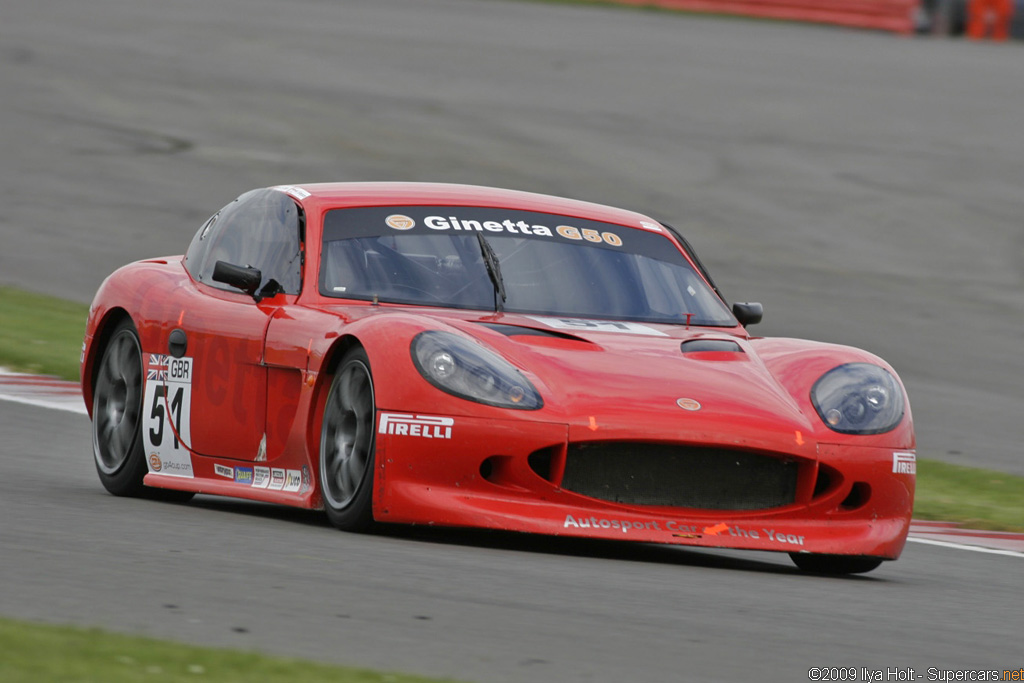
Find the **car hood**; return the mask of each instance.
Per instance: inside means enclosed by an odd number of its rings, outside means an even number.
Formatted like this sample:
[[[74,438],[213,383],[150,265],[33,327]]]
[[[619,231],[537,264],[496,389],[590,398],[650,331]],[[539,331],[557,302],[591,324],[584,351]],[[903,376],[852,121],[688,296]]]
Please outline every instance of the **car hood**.
[[[569,423],[573,440],[611,440],[636,439],[638,432],[651,441],[679,441],[788,452],[814,457],[813,434],[819,423],[815,415],[807,416],[798,402],[758,356],[754,346],[734,329],[688,328],[683,325],[620,323],[506,314],[474,318],[435,317],[439,327],[450,326],[476,338],[514,363],[532,379],[546,402],[538,418]]]

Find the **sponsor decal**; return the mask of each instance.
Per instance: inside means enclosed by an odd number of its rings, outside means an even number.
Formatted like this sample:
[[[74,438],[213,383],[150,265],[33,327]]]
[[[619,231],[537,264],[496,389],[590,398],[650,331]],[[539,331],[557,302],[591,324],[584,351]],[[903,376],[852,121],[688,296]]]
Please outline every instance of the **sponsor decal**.
[[[637,521],[599,518],[595,516],[585,517],[575,517],[569,513],[564,519],[563,528],[617,530],[625,534],[633,530],[670,531],[675,537],[690,538],[700,538],[704,535],[715,536],[723,536],[727,534],[729,537],[771,541],[786,546],[804,546],[805,536],[780,532],[774,529],[748,529],[723,523],[703,528],[673,520],[659,522],[655,520]]]
[[[252,485],[254,481],[254,469],[251,467],[235,467],[233,471],[234,481],[237,483],[245,485]]]
[[[271,472],[269,467],[257,466],[254,469],[254,473],[252,487],[265,489],[269,487],[271,476]]]
[[[566,239],[576,241],[585,241],[617,247],[624,245],[620,235],[611,231],[600,231],[589,228],[581,228],[571,225],[559,225],[554,230],[544,225],[528,223],[524,220],[513,221],[509,219],[499,220],[479,220],[461,219],[456,216],[445,217],[432,215],[424,217],[424,225],[429,229],[441,231],[451,230],[458,231],[471,231],[529,235],[551,237],[556,233]],[[386,221],[390,227],[398,229],[410,229],[412,225],[402,228],[395,225],[389,220],[395,217],[390,215]]]
[[[728,532],[731,537],[751,538],[757,540],[767,538],[767,540],[777,542],[781,544],[803,546],[805,538],[803,535],[787,534],[771,529],[763,528],[759,531],[755,529],[748,529],[738,526],[732,526],[728,528]]]
[[[550,237],[553,233],[549,227],[542,225],[532,225],[521,220],[515,222],[509,219],[501,221],[489,220],[482,221],[476,220],[462,220],[455,216],[446,217],[440,216],[428,216],[423,219],[426,227],[435,230],[478,231],[546,236]]]
[[[400,214],[393,214],[386,217],[385,222],[391,228],[402,231],[412,229],[416,225],[415,220],[408,216]]]
[[[284,488],[286,480],[286,473],[284,469],[272,468],[271,471],[270,482],[268,488],[271,490],[281,490]]]
[[[670,520],[665,523],[665,528],[670,531],[683,533],[674,533],[673,536],[686,537],[700,537],[699,528],[695,525],[688,525],[674,520]]]
[[[286,470],[286,479],[283,488],[284,491],[293,492],[297,492],[300,490],[302,481],[302,475],[300,470]]]
[[[303,465],[301,471],[301,476],[302,480],[300,489],[300,493],[306,493],[311,489],[312,485],[311,475],[309,467],[307,465]]]
[[[652,327],[636,323],[620,321],[610,321],[570,318],[560,318],[537,316],[525,316],[542,324],[556,329],[580,331],[607,332],[659,336],[669,336],[664,333]]]
[[[561,236],[567,239],[574,240],[584,240],[596,243],[604,243],[618,247],[622,246],[622,240],[617,234],[607,231],[599,233],[597,230],[589,229],[585,229],[581,230],[575,226],[567,225],[560,225],[556,227],[556,232]]]
[[[677,406],[685,410],[693,412],[701,409],[701,404],[696,400],[689,398],[679,398],[676,402]]]
[[[381,413],[378,431],[381,434],[411,436],[432,439],[451,439],[452,429],[455,419],[448,417],[390,413]]]
[[[162,463],[161,459],[157,453],[152,453],[149,458],[149,463],[151,471],[156,472],[160,472],[162,469]]]
[[[230,479],[234,479],[234,471],[231,466],[227,466],[220,464],[214,464],[214,470],[216,475]]]
[[[297,199],[302,200],[310,196],[311,193],[298,186],[281,185],[274,188],[275,189],[285,193]]]
[[[915,453],[909,452],[893,452],[893,473],[903,474],[916,475],[916,457]]]
[[[589,528],[598,529],[614,529],[621,530],[622,533],[627,533],[631,529],[644,530],[642,529],[657,530],[662,530],[656,521],[637,522],[624,520],[613,520],[593,517],[583,517],[577,518],[572,515],[566,515],[562,528],[570,528],[585,529]]]

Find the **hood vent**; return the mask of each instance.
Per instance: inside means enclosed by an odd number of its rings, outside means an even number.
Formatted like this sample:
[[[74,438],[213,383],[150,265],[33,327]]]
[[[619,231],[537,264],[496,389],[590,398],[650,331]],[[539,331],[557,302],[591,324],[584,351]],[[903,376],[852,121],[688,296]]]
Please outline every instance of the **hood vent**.
[[[562,339],[586,343],[590,343],[589,341],[574,335],[555,331],[498,323],[482,322],[478,324],[509,337],[522,336],[532,336],[537,337]]]
[[[742,347],[736,342],[731,340],[717,339],[695,339],[686,341],[681,344],[681,350],[684,354],[691,353],[744,353]]]

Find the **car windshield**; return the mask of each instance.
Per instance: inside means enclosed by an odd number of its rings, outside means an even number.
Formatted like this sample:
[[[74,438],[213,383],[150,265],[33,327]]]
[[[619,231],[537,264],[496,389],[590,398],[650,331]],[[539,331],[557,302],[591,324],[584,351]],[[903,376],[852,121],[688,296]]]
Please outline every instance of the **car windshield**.
[[[331,297],[494,311],[499,305],[507,312],[586,318],[733,327],[737,324],[730,311],[663,232],[542,213],[477,207],[393,206],[330,210],[325,216],[319,286],[322,294]],[[486,266],[480,235],[494,251],[507,299],[502,303]]]

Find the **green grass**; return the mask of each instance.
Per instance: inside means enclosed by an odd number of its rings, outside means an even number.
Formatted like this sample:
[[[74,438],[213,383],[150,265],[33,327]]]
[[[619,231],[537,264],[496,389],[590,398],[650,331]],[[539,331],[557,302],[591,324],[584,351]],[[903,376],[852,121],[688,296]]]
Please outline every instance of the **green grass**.
[[[93,629],[31,624],[0,618],[0,681],[7,683],[133,683],[143,681],[159,681],[163,683],[214,681],[218,683],[328,683],[427,683],[436,679],[317,664],[294,659],[270,657],[251,652],[203,648],[131,636],[117,635]]]
[[[919,459],[918,464],[914,517],[918,519],[960,522],[970,528],[1024,532],[1024,478],[995,471],[947,464],[937,461]]]
[[[25,292],[14,288],[0,286],[0,366],[15,370],[52,375],[77,381],[79,360],[88,310],[88,306],[42,295]]]

